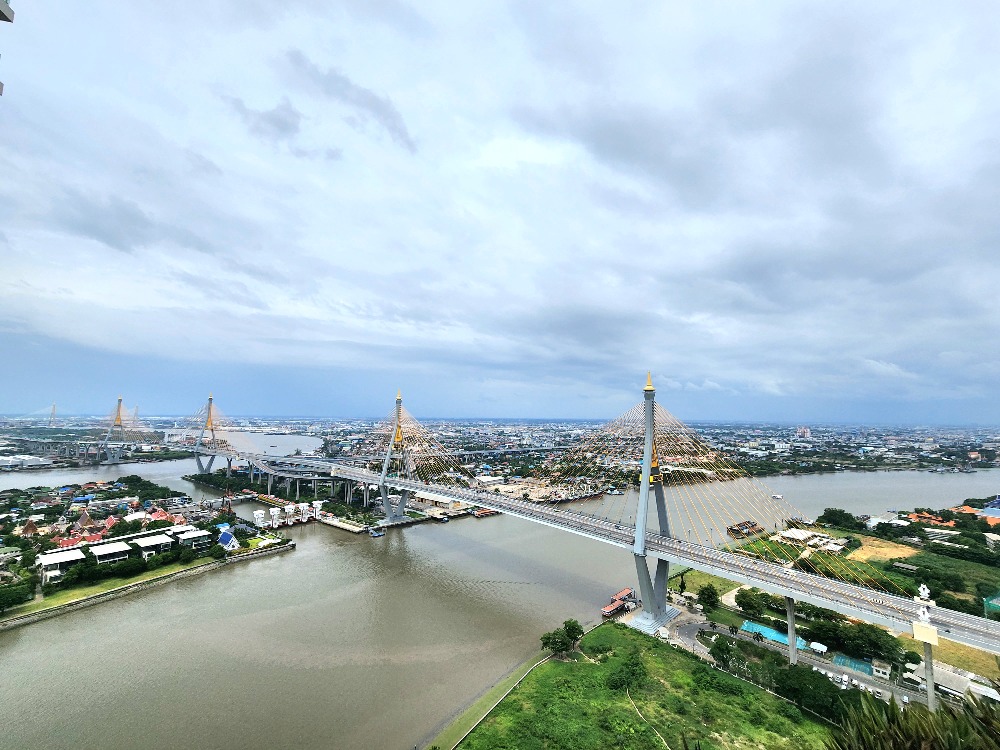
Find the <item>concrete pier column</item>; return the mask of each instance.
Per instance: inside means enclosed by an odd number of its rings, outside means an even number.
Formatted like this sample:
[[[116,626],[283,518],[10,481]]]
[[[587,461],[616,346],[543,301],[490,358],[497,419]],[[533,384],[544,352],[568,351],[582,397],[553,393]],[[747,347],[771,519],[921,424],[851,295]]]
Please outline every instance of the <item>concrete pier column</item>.
[[[925,682],[927,690],[927,703],[929,711],[935,711],[937,707],[937,702],[934,678],[932,644],[928,642],[924,642],[924,649]]]
[[[227,457],[227,461],[226,476],[227,478],[231,478],[232,474],[232,458]]]
[[[793,598],[789,597],[785,597],[785,601],[787,618],[787,632],[789,644],[789,665],[797,665],[797,638],[795,628],[795,602]]]
[[[314,479],[313,482],[314,498],[318,498],[318,485],[317,480]]]
[[[267,495],[273,495],[273,474],[268,473],[267,478]]]
[[[296,502],[299,502],[300,496],[300,481],[296,479],[295,484],[295,492]]]

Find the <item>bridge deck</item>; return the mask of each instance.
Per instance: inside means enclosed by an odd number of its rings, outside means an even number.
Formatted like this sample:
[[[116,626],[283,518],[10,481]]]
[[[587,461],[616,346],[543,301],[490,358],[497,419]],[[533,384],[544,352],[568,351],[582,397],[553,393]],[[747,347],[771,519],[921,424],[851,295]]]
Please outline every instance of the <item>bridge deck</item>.
[[[754,586],[769,592],[830,609],[848,616],[883,625],[899,632],[912,632],[912,623],[917,619],[920,605],[912,600],[841,581],[787,568],[751,557],[655,534],[647,533],[646,555],[682,564],[730,580]],[[430,484],[398,477],[387,477],[386,484],[397,489],[428,492],[488,508],[632,551],[635,528],[584,515],[568,509],[509,498],[499,494],[458,487]],[[379,484],[380,476],[364,469],[331,461],[293,457],[279,458],[254,454],[226,453],[228,457],[249,461],[263,471],[290,478],[326,480],[340,478],[362,483]],[[931,624],[937,627],[941,637],[1000,655],[1000,622],[933,606],[930,615]]]

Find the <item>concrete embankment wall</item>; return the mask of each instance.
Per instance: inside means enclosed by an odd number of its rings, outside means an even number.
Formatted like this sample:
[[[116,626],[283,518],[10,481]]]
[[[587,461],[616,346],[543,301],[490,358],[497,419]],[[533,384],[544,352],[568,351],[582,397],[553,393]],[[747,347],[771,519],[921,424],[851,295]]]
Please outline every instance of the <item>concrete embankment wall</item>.
[[[228,564],[292,550],[295,546],[294,541],[283,545],[268,547],[229,557],[225,559],[178,571],[159,577],[126,585],[82,599],[35,612],[0,621],[0,631],[12,629],[104,602],[112,600],[154,587],[178,579],[201,574]]]

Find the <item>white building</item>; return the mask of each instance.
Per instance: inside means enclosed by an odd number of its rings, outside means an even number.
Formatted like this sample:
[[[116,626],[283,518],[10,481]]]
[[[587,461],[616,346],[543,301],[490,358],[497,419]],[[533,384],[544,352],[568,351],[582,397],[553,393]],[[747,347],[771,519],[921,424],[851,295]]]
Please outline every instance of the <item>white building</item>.
[[[40,554],[36,561],[41,570],[43,584],[58,578],[70,567],[84,560],[85,556],[81,549],[69,549]]]
[[[128,558],[129,553],[131,549],[130,545],[124,542],[113,542],[90,547],[90,551],[95,557],[98,565],[119,562]]]
[[[174,544],[174,540],[170,537],[164,534],[156,534],[151,536],[142,537],[135,539],[133,543],[139,547],[144,559],[148,559],[158,553],[169,551]]]

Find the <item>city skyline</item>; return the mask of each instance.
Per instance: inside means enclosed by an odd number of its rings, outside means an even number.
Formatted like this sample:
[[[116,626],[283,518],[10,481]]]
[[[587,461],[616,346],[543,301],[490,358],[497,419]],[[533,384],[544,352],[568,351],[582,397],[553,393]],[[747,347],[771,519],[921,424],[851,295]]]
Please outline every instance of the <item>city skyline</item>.
[[[647,6],[614,15],[597,3],[552,10],[515,4],[413,6],[391,1],[338,6],[296,2],[255,12],[233,2],[199,9],[197,25],[162,4],[17,7],[17,22],[0,29],[5,89],[0,112],[6,143],[0,167],[0,349],[5,353],[0,413],[25,414],[55,401],[68,413],[104,413],[120,392],[148,414],[190,414],[212,390],[230,414],[381,416],[399,387],[414,413],[439,417],[603,419],[632,406],[650,369],[662,404],[683,420],[978,425],[1000,424],[994,388],[1000,368],[1000,319],[991,300],[1000,280],[995,142],[1000,135],[992,26],[1000,14],[980,7],[914,8],[910,5],[740,8],[708,4],[682,9]]]

